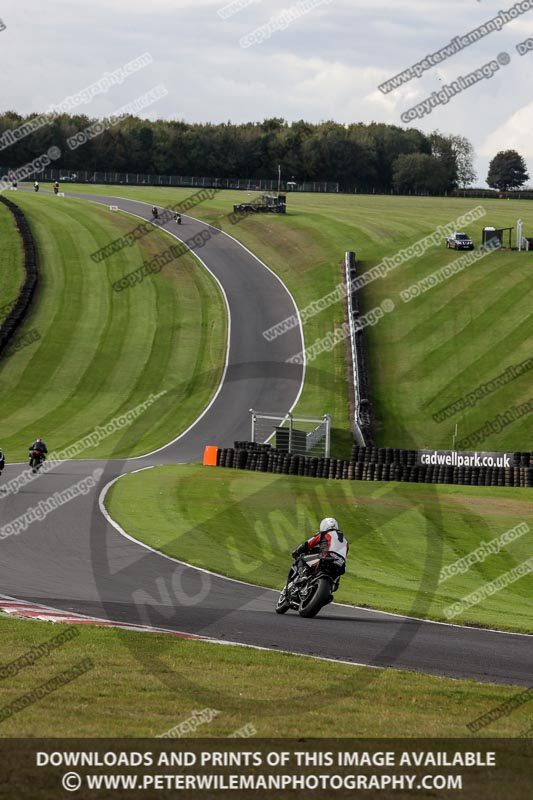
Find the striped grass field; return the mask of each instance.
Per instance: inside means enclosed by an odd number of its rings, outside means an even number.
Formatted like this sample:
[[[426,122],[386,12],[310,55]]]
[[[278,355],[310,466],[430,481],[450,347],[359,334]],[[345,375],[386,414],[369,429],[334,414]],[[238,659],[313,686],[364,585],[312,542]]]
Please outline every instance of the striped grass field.
[[[38,244],[42,271],[37,296],[20,334],[35,330],[40,338],[0,363],[0,441],[9,461],[22,460],[29,442],[38,435],[46,439],[50,449],[59,450],[148,400],[152,394],[167,392],[130,425],[83,453],[83,457],[134,456],[161,446],[188,427],[210,400],[222,373],[226,347],[226,322],[224,301],[214,279],[190,256],[182,257],[177,265],[171,262],[161,272],[146,279],[142,286],[117,294],[110,283],[139,266],[144,259],[153,257],[167,247],[170,237],[158,232],[116,255],[105,265],[94,265],[89,254],[131,228],[131,218],[124,214],[111,214],[103,207],[77,200],[18,193],[16,200],[26,215]]]
[[[360,290],[363,309],[370,310],[389,298],[397,307],[373,327],[367,327],[371,384],[377,423],[377,443],[382,446],[450,448],[456,423],[460,441],[497,416],[533,397],[533,369],[438,423],[433,415],[532,355],[533,341],[533,254],[504,251],[493,254],[411,301],[404,304],[399,292],[462,255],[441,243]],[[253,198],[255,193],[222,191],[189,213],[219,226],[247,245],[282,277],[294,295],[300,308],[332,291],[342,279],[342,261],[345,250],[356,251],[361,272],[373,266],[481,205],[486,215],[465,230],[479,246],[482,226],[500,227],[515,226],[519,217],[524,219],[524,235],[533,235],[533,203],[481,199],[289,194],[287,215],[253,215],[233,225],[228,218],[234,203]],[[324,352],[308,365],[306,384],[296,411],[313,416],[328,412],[333,416],[333,454],[342,458],[349,454],[349,413],[346,376],[346,348],[340,344],[330,353]],[[533,414],[528,414],[504,427],[499,433],[490,433],[482,444],[482,450],[533,450]],[[178,202],[198,190],[83,186],[74,189],[89,192],[101,191],[164,205]],[[344,322],[344,303],[339,302],[308,320],[303,330],[307,347]]]

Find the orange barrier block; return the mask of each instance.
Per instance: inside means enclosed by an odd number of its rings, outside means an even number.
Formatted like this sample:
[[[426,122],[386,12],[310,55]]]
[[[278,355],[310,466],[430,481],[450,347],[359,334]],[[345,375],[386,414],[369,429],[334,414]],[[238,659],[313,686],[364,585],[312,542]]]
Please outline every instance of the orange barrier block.
[[[204,452],[203,465],[217,466],[217,460],[218,446],[205,446]]]

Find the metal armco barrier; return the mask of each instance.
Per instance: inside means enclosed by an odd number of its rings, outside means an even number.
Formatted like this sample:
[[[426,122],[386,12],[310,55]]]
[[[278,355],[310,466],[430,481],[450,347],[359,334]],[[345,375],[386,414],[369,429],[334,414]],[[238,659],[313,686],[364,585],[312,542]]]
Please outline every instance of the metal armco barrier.
[[[361,316],[357,289],[352,289],[346,296],[348,318],[350,329],[350,341],[353,381],[354,416],[353,425],[356,439],[360,445],[372,445],[372,414],[366,352],[365,333],[363,329],[356,329],[357,318]],[[346,287],[351,287],[353,280],[357,277],[356,253],[346,251],[344,264]]]

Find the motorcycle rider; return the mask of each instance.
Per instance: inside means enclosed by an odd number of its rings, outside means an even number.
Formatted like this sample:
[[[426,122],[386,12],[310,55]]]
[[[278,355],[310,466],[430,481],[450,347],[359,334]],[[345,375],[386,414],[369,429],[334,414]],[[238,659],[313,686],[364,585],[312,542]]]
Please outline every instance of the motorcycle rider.
[[[5,467],[5,457],[3,453],[2,448],[0,448],[0,475]]]
[[[54,186],[54,193],[57,195],[59,191],[59,182],[57,181],[55,181]]]
[[[174,221],[178,223],[179,224],[181,224],[182,221],[181,216],[182,215],[177,212],[174,215]]]
[[[40,452],[40,456],[41,462],[45,460],[47,452],[48,452],[46,444],[42,438],[39,438],[34,441],[32,445],[28,448],[30,453],[30,464],[31,462],[31,456],[34,450]]]
[[[156,206],[152,207],[152,214],[155,219],[159,218],[158,217],[158,210]]]
[[[300,570],[300,560],[301,556],[307,554],[314,549],[318,549],[319,554],[334,552],[346,561],[349,545],[344,535],[340,530],[336,519],[328,517],[323,519],[320,524],[319,532],[315,534],[296,548],[291,555],[295,560],[289,572],[287,582],[287,586],[298,577]],[[343,566],[341,574],[346,570]]]
[[[36,181],[34,183],[34,191],[37,192],[39,191],[39,183],[40,182]]]

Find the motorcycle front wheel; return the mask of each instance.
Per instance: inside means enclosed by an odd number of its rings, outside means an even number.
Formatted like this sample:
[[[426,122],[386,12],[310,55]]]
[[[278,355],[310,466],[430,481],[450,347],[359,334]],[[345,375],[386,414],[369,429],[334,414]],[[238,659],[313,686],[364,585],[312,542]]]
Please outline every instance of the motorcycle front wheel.
[[[286,592],[287,591],[283,590],[280,595],[277,602],[275,610],[277,614],[285,614],[289,610],[290,606],[289,602],[287,601]]]
[[[321,608],[326,605],[331,594],[331,582],[326,578],[319,578],[311,587],[310,591],[301,601],[299,609],[299,616],[307,618],[311,618],[317,615]]]

